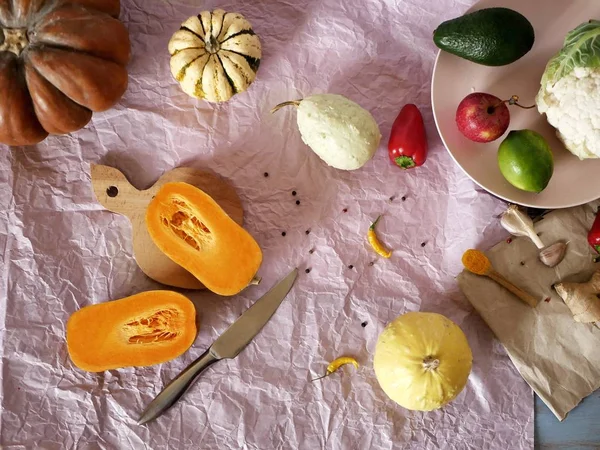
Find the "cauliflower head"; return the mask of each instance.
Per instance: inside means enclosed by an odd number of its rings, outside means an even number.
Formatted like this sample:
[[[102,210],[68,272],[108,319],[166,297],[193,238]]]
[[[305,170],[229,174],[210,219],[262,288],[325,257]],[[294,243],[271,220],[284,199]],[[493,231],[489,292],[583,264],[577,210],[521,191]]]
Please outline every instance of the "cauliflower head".
[[[567,149],[581,159],[590,158],[600,158],[600,21],[591,21],[580,25],[567,35],[563,48],[548,62],[541,81],[541,87],[536,98],[539,113],[546,114],[548,122],[557,130],[557,135]]]

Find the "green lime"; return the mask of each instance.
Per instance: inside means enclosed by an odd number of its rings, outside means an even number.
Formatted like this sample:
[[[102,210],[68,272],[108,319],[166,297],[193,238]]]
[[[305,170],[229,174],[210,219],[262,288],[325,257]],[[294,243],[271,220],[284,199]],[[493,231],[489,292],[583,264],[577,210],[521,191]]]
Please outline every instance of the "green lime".
[[[500,145],[498,153],[498,162],[501,173],[513,186],[526,191],[539,193],[546,188],[552,176],[554,165],[552,152],[546,140],[537,132],[530,130],[512,130]]]

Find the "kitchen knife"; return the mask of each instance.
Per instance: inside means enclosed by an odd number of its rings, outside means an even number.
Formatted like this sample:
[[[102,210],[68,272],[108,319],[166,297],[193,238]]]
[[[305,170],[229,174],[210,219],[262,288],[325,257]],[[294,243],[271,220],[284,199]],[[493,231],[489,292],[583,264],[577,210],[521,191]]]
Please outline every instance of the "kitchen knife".
[[[258,300],[247,310],[225,331],[213,343],[200,357],[193,362],[165,387],[146,408],[138,420],[138,424],[144,424],[156,418],[172,407],[193,383],[201,372],[217,361],[222,359],[235,358],[253,339],[270,319],[290,290],[297,276],[297,269],[295,269]]]

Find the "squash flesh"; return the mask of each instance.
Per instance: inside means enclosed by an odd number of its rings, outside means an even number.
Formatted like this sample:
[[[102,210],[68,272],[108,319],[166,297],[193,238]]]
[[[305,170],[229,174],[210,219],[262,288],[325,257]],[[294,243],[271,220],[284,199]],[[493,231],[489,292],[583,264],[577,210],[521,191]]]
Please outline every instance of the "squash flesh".
[[[183,295],[170,291],[149,291],[118,300],[87,306],[72,314],[67,323],[67,345],[69,354],[74,364],[82,370],[97,372],[131,366],[148,366],[168,361],[181,355],[190,347],[196,336],[196,315],[193,303]]]
[[[251,282],[262,262],[262,251],[250,234],[228,216],[226,212],[208,195],[199,189],[189,184],[181,182],[174,182],[163,185],[149,205],[146,214],[146,222],[150,236],[159,249],[175,262],[190,272],[210,290],[221,295],[228,296],[237,294]]]

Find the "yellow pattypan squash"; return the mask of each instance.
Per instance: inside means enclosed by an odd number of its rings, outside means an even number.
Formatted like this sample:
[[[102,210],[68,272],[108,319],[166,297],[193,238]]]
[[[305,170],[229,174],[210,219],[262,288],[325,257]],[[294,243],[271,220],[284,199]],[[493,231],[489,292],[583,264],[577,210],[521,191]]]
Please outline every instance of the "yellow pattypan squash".
[[[472,367],[472,353],[467,340],[461,329],[449,319],[437,313],[419,312],[410,312],[398,317],[388,325],[380,335],[376,348],[374,359],[374,368],[379,383],[386,394],[400,405],[410,410],[429,411],[439,408],[451,401],[462,391],[465,386]]]

